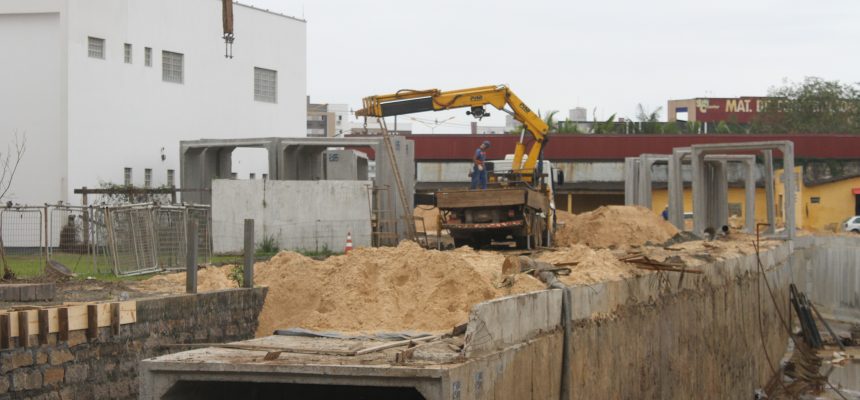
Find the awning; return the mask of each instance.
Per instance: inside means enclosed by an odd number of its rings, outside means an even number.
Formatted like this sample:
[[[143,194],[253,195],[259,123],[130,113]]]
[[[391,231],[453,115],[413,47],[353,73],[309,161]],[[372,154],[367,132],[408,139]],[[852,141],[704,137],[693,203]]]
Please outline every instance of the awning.
[[[853,188],[852,191],[852,193],[856,195],[860,195],[860,188]]]

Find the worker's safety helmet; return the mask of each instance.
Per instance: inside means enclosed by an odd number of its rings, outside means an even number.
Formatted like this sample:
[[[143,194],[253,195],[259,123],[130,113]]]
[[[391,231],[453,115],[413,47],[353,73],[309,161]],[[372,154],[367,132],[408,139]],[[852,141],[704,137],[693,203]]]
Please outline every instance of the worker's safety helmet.
[[[485,140],[482,144],[485,148],[489,148],[490,146],[490,142],[489,140]]]

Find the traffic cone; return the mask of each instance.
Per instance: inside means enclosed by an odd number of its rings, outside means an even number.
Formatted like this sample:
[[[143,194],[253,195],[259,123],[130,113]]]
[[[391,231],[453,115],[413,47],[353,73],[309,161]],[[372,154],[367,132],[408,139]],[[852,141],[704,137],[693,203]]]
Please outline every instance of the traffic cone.
[[[351,236],[351,232],[348,232],[345,247],[344,252],[345,254],[352,250],[353,249],[353,245]]]

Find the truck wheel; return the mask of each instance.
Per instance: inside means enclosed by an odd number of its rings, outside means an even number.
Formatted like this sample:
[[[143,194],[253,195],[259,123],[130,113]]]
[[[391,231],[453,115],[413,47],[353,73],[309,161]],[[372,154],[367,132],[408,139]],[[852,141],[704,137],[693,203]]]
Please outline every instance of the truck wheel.
[[[860,234],[860,230],[856,229],[852,229],[854,230],[850,231],[856,234]]]

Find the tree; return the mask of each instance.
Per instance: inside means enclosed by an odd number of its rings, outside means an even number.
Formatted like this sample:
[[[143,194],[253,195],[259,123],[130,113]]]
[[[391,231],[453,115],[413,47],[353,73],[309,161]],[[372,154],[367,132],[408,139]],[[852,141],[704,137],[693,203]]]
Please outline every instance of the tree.
[[[559,123],[559,130],[558,128],[559,133],[580,133],[578,124],[576,122],[569,119],[565,119],[565,121]]]
[[[648,113],[640,102],[637,107],[636,119],[639,123],[637,127],[638,133],[644,133],[648,134],[661,133],[661,124],[659,120],[662,107],[659,107]]]
[[[26,135],[22,135],[20,139],[15,133],[13,144],[7,145],[6,153],[0,152],[0,202],[5,203],[5,199],[11,188],[15,175],[26,150]]]
[[[552,111],[548,111],[545,117],[542,117],[544,122],[546,123],[549,128],[549,131],[552,131],[557,128],[555,119],[555,115],[557,115],[558,111],[556,110],[550,110]],[[538,116],[541,117],[541,113],[542,112],[538,111]]]
[[[596,134],[606,134],[615,133],[616,127],[615,119],[617,114],[612,114],[607,120],[602,122],[595,120],[595,121],[592,127],[592,132]]]
[[[771,99],[767,100],[764,109],[751,122],[751,131],[759,133],[860,133],[860,86],[856,84],[844,84],[838,81],[829,81],[815,77],[807,77],[802,82],[796,83],[789,82],[780,87],[772,88],[769,92]]]
[[[7,204],[5,200],[11,188],[18,168],[26,150],[26,134],[22,135],[20,139],[16,133],[14,136],[14,144],[8,145],[5,153],[0,152],[0,204]],[[3,268],[3,279],[11,279],[15,277],[9,266],[5,256],[5,246],[2,239],[2,232],[0,232],[0,258],[2,258]]]

